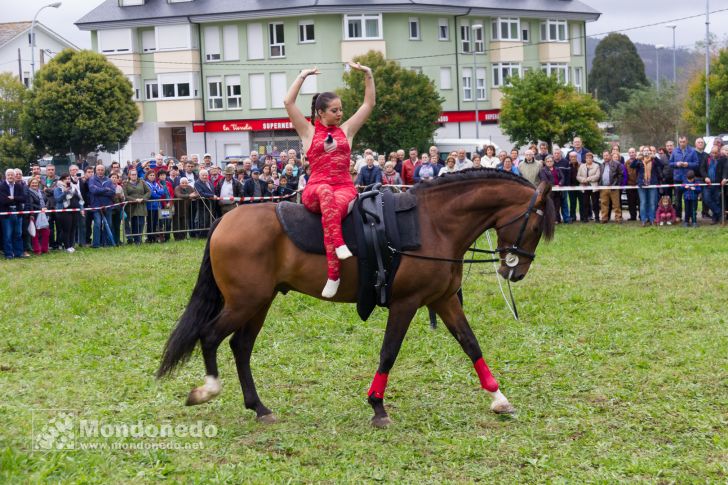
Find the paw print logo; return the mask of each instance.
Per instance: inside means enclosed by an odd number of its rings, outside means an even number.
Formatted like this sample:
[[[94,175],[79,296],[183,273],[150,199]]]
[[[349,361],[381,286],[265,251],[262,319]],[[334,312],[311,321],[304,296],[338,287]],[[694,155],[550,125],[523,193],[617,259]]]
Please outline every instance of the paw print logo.
[[[67,450],[75,448],[74,418],[73,414],[66,412],[61,412],[50,418],[47,422],[34,437],[34,450]]]

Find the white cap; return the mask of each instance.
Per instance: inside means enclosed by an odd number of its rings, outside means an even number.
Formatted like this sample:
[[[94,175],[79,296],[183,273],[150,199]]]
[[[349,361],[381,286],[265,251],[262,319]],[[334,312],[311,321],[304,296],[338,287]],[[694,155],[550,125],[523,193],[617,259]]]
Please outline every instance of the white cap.
[[[209,153],[205,153],[203,156],[203,158],[209,157],[212,158],[212,155]]]

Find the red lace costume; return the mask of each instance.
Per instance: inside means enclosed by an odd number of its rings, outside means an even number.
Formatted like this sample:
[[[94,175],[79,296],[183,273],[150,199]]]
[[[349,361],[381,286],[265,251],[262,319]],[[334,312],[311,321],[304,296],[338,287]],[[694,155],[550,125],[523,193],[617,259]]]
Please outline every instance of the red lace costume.
[[[342,233],[342,221],[347,214],[349,204],[358,195],[349,173],[349,166],[351,149],[345,134],[342,129],[336,126],[325,126],[317,120],[311,146],[306,154],[311,168],[311,174],[302,195],[302,202],[310,212],[321,213],[328,269],[328,279],[338,280],[340,276],[340,262],[334,249],[345,244]],[[332,138],[331,142],[326,141],[330,134]]]

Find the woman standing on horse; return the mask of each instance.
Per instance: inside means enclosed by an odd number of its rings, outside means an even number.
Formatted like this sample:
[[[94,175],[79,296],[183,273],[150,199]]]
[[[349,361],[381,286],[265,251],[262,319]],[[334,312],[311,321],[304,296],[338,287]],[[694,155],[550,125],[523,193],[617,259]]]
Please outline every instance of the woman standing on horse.
[[[363,103],[352,117],[342,124],[343,112],[340,98],[335,93],[327,92],[314,95],[312,103],[312,113],[310,125],[295,103],[300,89],[307,76],[320,74],[317,68],[303,70],[292,84],[286,97],[284,103],[292,123],[303,143],[303,149],[310,164],[311,174],[302,196],[302,202],[309,211],[321,214],[328,269],[328,280],[322,292],[323,298],[332,298],[337,292],[340,281],[340,261],[353,256],[344,241],[342,233],[342,221],[347,214],[351,203],[358,194],[349,174],[349,163],[353,138],[370,115],[375,104],[375,89],[373,76],[370,68],[351,61],[350,67],[365,74],[365,94]]]

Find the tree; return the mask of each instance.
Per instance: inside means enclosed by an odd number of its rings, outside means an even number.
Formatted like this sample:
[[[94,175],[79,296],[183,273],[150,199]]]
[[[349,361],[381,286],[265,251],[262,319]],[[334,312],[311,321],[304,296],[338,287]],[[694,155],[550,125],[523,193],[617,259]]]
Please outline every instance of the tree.
[[[618,134],[624,145],[638,146],[643,145],[661,146],[666,140],[674,138],[678,126],[681,103],[678,89],[672,84],[658,90],[653,86],[646,87],[629,91],[627,100],[618,103],[611,116]]]
[[[638,54],[635,46],[625,34],[612,33],[607,36],[597,45],[593,62],[588,81],[591,93],[608,109],[614,107],[619,102],[627,99],[627,90],[649,85],[645,72],[644,64]]]
[[[89,51],[75,51],[68,49],[60,53],[37,73],[22,118],[22,124],[37,148],[53,153],[63,153],[70,152],[84,155],[92,151],[103,150],[125,144],[135,129],[139,113],[132,99],[132,86],[128,79],[102,55]]]
[[[27,91],[24,85],[15,77],[7,73],[1,73],[0,78],[0,168],[16,167],[24,169],[34,153],[33,147],[25,138],[20,128],[20,118],[24,102],[27,98]]]
[[[437,127],[436,123],[440,116],[444,99],[440,97],[432,81],[426,76],[402,67],[395,61],[385,59],[380,52],[371,51],[364,55],[355,57],[354,61],[370,67],[376,80],[377,102],[372,114],[366,124],[358,132],[354,149],[370,148],[380,153],[385,153],[395,148],[403,148],[416,147],[424,150],[432,139]],[[354,70],[344,74],[345,87],[336,91],[342,102],[347,118],[353,114],[363,101],[364,93],[364,75],[359,71]]]
[[[710,69],[709,89],[710,95],[710,128],[712,133],[721,133],[728,132],[728,50],[721,50],[717,57],[713,58]],[[683,119],[694,133],[704,133],[706,124],[705,109],[705,92],[706,80],[704,71],[696,74],[690,83],[683,113]]]
[[[510,78],[510,85],[504,87],[500,116],[501,129],[510,137],[511,142],[521,145],[540,140],[561,145],[568,143],[576,136],[580,136],[586,146],[593,150],[600,150],[603,145],[603,137],[597,123],[606,117],[597,102],[589,95],[578,93],[573,86],[561,84],[555,75],[549,76],[538,70],[527,73],[523,79]]]

